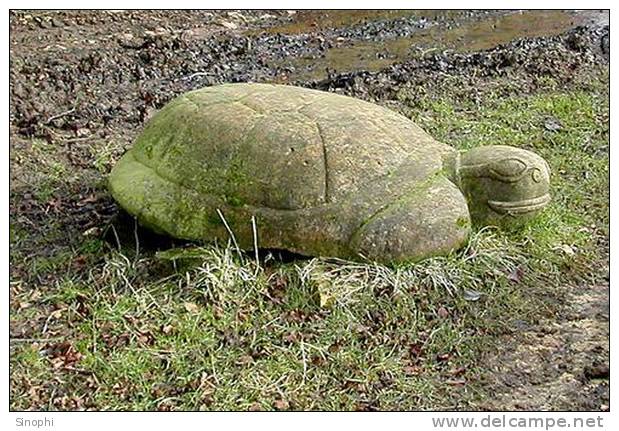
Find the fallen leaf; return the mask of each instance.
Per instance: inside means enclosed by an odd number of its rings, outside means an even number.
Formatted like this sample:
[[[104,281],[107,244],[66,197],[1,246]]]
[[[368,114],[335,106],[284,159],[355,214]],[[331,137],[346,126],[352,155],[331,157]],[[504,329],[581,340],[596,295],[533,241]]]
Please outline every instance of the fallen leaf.
[[[409,354],[411,358],[417,358],[421,356],[423,351],[423,344],[419,343],[414,343],[409,346]]]
[[[236,361],[237,365],[244,365],[251,364],[254,360],[252,356],[248,355],[243,355]]]
[[[453,376],[459,376],[465,372],[467,368],[463,367],[458,367],[460,368],[456,368],[449,371],[449,374]]]
[[[292,343],[296,342],[299,340],[299,336],[297,333],[293,332],[291,332],[283,337],[283,340],[287,342]]]
[[[568,255],[571,256],[575,255],[575,251],[574,248],[569,245],[565,244],[563,244],[557,248],[559,249],[559,250]]]
[[[229,21],[221,20],[217,23],[227,29],[236,29],[238,26],[234,23]]]
[[[320,304],[320,308],[331,308],[335,302],[335,298],[332,293],[330,284],[322,281],[317,282],[317,288],[319,296]]]
[[[283,400],[279,400],[275,401],[274,406],[277,410],[285,410],[289,409],[289,402],[285,400],[281,399]]]
[[[446,361],[450,359],[451,355],[450,353],[444,353],[442,354],[438,354],[436,357],[437,360],[440,361]]]
[[[417,366],[404,366],[403,369],[404,374],[408,376],[415,376],[420,374],[421,372],[421,368]]]
[[[52,317],[56,319],[60,319],[65,309],[63,308],[59,309],[58,309],[50,313],[50,317]]]
[[[559,120],[555,118],[547,118],[544,124],[544,128],[549,131],[555,132],[561,130],[563,127]]]
[[[465,289],[463,293],[463,298],[468,301],[476,301],[480,299],[483,294],[483,293],[473,290]]]
[[[23,310],[21,309],[27,308],[31,306],[31,303],[29,302],[24,302],[17,300],[14,301],[17,306],[18,310]]]
[[[507,279],[515,283],[520,283],[522,280],[524,274],[524,270],[521,269],[523,268],[518,267],[513,270],[508,274]]]
[[[73,259],[73,263],[74,267],[78,270],[82,269],[86,264],[87,262],[87,258],[83,255],[78,255],[77,257]]]
[[[192,302],[185,302],[183,305],[186,311],[192,314],[195,314],[199,313],[200,309],[198,305]]]
[[[262,411],[262,408],[260,404],[261,403],[255,402],[249,407],[248,411]]]
[[[437,315],[441,318],[446,318],[449,316],[449,312],[445,307],[441,306],[437,311]]]

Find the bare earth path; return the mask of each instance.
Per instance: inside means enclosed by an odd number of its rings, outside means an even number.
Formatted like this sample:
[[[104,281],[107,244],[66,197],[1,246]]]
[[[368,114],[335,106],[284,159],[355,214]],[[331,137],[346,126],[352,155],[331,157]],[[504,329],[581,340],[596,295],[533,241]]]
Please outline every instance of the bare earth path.
[[[487,377],[493,396],[478,405],[481,409],[494,410],[587,410],[609,411],[609,282],[605,281],[600,283],[580,285],[560,288],[565,297],[560,316],[546,317],[531,325],[524,322],[511,334],[498,337],[496,341],[497,351],[489,353],[487,359],[491,365],[492,374]]]

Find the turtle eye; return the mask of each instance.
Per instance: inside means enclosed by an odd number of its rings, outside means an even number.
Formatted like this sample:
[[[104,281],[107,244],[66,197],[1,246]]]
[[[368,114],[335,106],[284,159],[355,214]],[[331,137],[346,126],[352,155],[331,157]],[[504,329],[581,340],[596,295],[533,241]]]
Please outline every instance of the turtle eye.
[[[492,176],[500,180],[509,182],[516,181],[521,178],[526,171],[527,167],[526,163],[517,158],[508,158],[492,163],[490,167],[490,172]]]

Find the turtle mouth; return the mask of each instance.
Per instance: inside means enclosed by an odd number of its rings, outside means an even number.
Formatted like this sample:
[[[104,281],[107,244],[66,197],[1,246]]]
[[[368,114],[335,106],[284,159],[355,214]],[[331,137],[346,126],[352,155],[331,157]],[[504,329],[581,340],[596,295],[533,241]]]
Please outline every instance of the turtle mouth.
[[[549,194],[546,194],[536,198],[517,201],[488,201],[488,205],[495,211],[499,213],[512,215],[523,214],[539,210],[546,206],[551,199]]]

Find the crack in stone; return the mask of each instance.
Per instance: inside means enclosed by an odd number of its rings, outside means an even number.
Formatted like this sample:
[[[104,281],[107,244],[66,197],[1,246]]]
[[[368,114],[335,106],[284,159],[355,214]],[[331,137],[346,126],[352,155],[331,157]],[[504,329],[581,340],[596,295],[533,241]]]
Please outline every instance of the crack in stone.
[[[180,182],[178,182],[163,174],[154,167],[137,158],[133,152],[134,151],[130,151],[126,154],[131,154],[132,159],[137,163],[150,170],[155,176],[180,188],[200,195],[208,195],[216,199],[222,200],[220,196],[211,193],[207,193],[194,188]],[[306,208],[293,208],[263,207],[259,207],[249,204],[242,205],[253,212],[262,209],[269,209],[277,211],[298,212],[306,211]],[[229,205],[223,204],[225,206]]]
[[[243,101],[245,100],[244,99],[240,99],[233,102],[241,105],[247,108],[260,115],[266,115],[266,113],[262,110],[254,106],[252,106]]]
[[[396,197],[395,199],[383,204],[371,214],[364,219],[349,237],[349,244],[353,247],[358,246],[359,237],[362,233],[363,229],[372,222],[391,208],[397,205],[402,204],[412,197],[428,190],[432,184],[433,178],[430,177],[426,179],[418,182],[413,189]]]
[[[324,197],[325,203],[329,203],[329,172],[328,165],[327,152],[326,145],[321,126],[318,122],[314,121],[318,131],[322,146],[323,157],[324,163],[325,186],[324,191]]]
[[[327,154],[326,142],[323,133],[322,129],[318,121],[300,110],[314,102],[311,102],[293,111],[299,114],[306,118],[315,125],[321,142],[323,159],[324,171],[324,177],[325,175],[324,184],[324,200],[326,204],[330,203],[329,182],[329,168]]]

